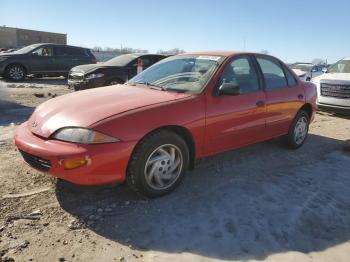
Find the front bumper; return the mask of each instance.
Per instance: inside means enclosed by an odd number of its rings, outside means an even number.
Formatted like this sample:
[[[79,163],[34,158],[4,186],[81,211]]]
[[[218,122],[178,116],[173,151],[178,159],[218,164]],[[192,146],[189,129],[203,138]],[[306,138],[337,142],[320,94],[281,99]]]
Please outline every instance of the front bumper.
[[[319,109],[327,110],[335,112],[344,113],[350,113],[350,105],[348,106],[342,106],[331,104],[329,104],[317,102],[317,105]]]
[[[94,88],[99,87],[101,87],[105,85],[105,81],[101,78],[95,78],[97,79],[83,80],[76,80],[68,79],[68,86],[73,88],[75,90],[82,90]]]
[[[118,183],[124,181],[126,176],[126,171],[129,159],[136,142],[123,142],[104,144],[89,145],[77,144],[54,140],[41,138],[31,133],[27,126],[27,121],[16,129],[14,137],[15,143],[20,150],[37,158],[49,161],[51,165],[48,169],[48,173],[62,179],[76,184],[87,185],[96,185],[114,183]],[[74,169],[67,170],[61,165],[63,159],[87,158],[91,160],[88,164]],[[38,169],[36,166],[26,161],[33,167]]]

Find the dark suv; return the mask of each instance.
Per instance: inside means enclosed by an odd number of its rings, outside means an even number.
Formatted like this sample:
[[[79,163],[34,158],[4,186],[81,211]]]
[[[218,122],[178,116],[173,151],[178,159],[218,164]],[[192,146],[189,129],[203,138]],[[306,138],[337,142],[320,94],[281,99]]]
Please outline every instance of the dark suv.
[[[65,45],[55,44],[33,44],[13,52],[0,54],[0,75],[11,81],[19,81],[24,79],[26,75],[31,74],[37,76],[45,75],[52,76],[67,76],[70,69],[78,65],[90,63],[96,63],[96,59],[89,49]]]

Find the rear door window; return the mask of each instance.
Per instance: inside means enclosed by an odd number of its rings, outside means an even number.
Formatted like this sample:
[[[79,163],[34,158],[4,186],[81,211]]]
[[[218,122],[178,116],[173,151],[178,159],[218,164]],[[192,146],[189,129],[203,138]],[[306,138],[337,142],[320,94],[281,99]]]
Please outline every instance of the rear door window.
[[[262,71],[264,77],[266,89],[269,90],[284,88],[288,86],[286,77],[285,76],[284,72],[278,60],[277,60],[270,58],[266,58],[258,57],[257,60],[260,67]]]
[[[55,56],[68,56],[67,48],[63,47],[55,47]]]
[[[66,49],[67,54],[71,56],[85,56],[86,54],[83,49],[68,47]]]
[[[288,86],[292,86],[290,87],[297,85],[297,82],[291,72],[285,67],[284,68],[285,74],[287,79],[288,85]]]

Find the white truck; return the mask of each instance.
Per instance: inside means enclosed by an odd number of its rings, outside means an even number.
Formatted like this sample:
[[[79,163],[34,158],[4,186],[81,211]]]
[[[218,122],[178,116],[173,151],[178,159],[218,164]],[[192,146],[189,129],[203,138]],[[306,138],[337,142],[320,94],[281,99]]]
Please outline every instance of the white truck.
[[[334,111],[343,111],[350,112],[350,57],[341,60],[332,65],[328,69],[324,69],[325,74],[316,77],[311,80],[317,87],[317,104],[319,108],[330,109]]]

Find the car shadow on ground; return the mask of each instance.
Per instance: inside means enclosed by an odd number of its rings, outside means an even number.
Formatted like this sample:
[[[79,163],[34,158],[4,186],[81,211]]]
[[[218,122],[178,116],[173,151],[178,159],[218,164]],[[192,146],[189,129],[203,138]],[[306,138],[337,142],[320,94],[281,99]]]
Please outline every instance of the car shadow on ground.
[[[350,110],[344,110],[342,111],[338,110],[337,112],[334,112],[330,110],[326,111],[328,110],[321,110],[317,111],[318,114],[332,116],[345,119],[348,120],[350,120]]]
[[[10,101],[6,100],[2,100],[0,96],[0,126],[6,126],[12,124],[19,124],[23,122],[28,119],[33,112],[35,108],[26,106]]]
[[[73,215],[89,228],[100,235],[124,245],[129,245],[138,250],[153,250],[171,253],[187,252],[213,258],[228,259],[262,259],[270,254],[290,251],[309,252],[323,250],[350,240],[350,179],[348,172],[350,165],[350,156],[340,150],[342,141],[315,135],[310,135],[304,146],[298,150],[288,150],[281,147],[277,139],[211,157],[199,162],[194,171],[188,172],[181,186],[172,193],[161,198],[149,200],[136,196],[125,186],[83,187],[71,185],[64,182],[57,182],[56,195],[62,208]]]

